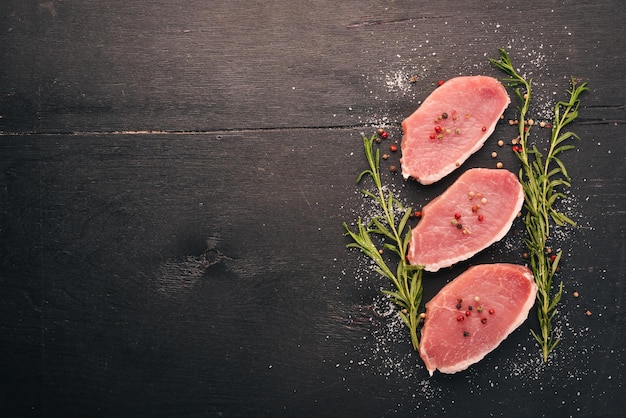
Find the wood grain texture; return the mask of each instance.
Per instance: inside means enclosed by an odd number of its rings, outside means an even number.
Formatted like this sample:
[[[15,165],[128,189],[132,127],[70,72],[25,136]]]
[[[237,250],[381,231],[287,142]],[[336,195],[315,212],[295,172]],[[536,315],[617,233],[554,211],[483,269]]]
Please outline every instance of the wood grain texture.
[[[519,416],[617,416],[622,399],[624,366],[624,279],[626,275],[626,232],[623,223],[626,176],[624,165],[624,4],[620,1],[530,1],[519,7],[503,1],[438,3],[399,1],[332,2],[268,1],[80,1],[5,1],[0,6],[0,409],[3,416],[383,416],[450,415],[505,416],[515,409]],[[461,374],[428,376],[379,291],[384,284],[363,258],[346,249],[341,222],[353,223],[373,208],[360,194],[355,178],[365,165],[360,135],[385,125],[392,143],[401,139],[400,123],[435,87],[437,80],[464,74],[500,75],[487,62],[504,46],[521,69],[535,80],[536,120],[549,117],[551,104],[564,96],[570,74],[589,82],[575,130],[582,139],[564,159],[574,179],[563,208],[579,225],[556,231],[553,244],[565,251],[561,275],[566,290],[557,322],[564,339],[551,363],[543,366],[529,331],[537,322],[534,316],[483,361]],[[504,240],[466,262],[425,278],[425,301],[471,264],[501,261],[522,263],[522,224],[518,221]],[[506,121],[517,114],[512,105],[488,142],[460,168],[504,166],[515,171],[516,157],[496,140],[510,141],[517,133]],[[383,163],[386,181],[406,204],[419,208],[441,193],[460,171],[427,188],[386,171],[400,156],[392,153]],[[536,130],[537,142],[548,132]]]

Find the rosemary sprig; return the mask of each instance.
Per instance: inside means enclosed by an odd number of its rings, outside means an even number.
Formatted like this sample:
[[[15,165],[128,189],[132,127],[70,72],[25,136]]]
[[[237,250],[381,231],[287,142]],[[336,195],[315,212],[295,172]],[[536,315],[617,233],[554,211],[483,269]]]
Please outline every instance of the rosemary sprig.
[[[549,238],[552,222],[560,226],[576,224],[569,218],[555,209],[554,204],[566,196],[558,189],[570,186],[570,177],[563,162],[558,156],[563,152],[577,147],[571,144],[563,144],[569,139],[581,139],[571,131],[564,132],[564,127],[578,118],[579,97],[587,88],[585,83],[580,84],[572,77],[568,101],[558,101],[555,106],[549,146],[545,157],[536,145],[528,143],[532,125],[528,123],[527,116],[531,104],[532,79],[527,80],[515,70],[505,50],[500,49],[500,59],[489,59],[493,65],[506,73],[510,77],[503,79],[504,83],[513,88],[521,103],[519,121],[519,142],[520,150],[517,154],[521,163],[519,177],[523,187],[526,213],[524,219],[527,235],[525,241],[529,254],[530,267],[538,287],[537,298],[537,312],[540,328],[539,332],[531,330],[532,334],[540,345],[544,361],[547,361],[550,354],[561,340],[554,335],[552,321],[563,293],[563,281],[560,282],[557,289],[553,289],[553,279],[562,256],[561,249],[554,254],[548,254],[546,244]]]
[[[412,209],[404,207],[398,199],[394,197],[392,192],[385,192],[383,188],[380,173],[380,152],[377,148],[374,153],[373,144],[376,138],[376,133],[369,138],[363,135],[364,150],[370,168],[360,173],[357,179],[358,184],[366,177],[370,177],[377,190],[373,193],[363,188],[362,193],[376,202],[382,210],[382,214],[374,217],[366,226],[359,216],[357,231],[352,231],[344,221],[343,225],[346,231],[345,235],[351,237],[353,241],[346,246],[358,249],[375,263],[377,272],[388,279],[393,283],[395,290],[382,290],[399,309],[398,314],[404,323],[409,329],[414,350],[419,350],[419,341],[417,330],[420,320],[418,312],[422,297],[422,267],[410,265],[406,260],[407,250],[411,235],[411,231],[408,222]],[[384,242],[383,248],[389,250],[398,257],[396,269],[390,266],[372,240],[372,235],[377,236]],[[397,222],[396,211],[403,213],[402,217]]]

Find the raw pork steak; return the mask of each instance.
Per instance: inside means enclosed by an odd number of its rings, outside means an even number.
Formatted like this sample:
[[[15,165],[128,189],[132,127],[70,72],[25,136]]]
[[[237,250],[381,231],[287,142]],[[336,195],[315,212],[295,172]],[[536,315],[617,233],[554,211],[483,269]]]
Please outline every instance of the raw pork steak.
[[[498,120],[510,102],[510,98],[501,83],[494,78],[483,76],[464,76],[448,80],[431,94],[414,113],[402,122],[404,135],[401,144],[402,154],[401,165],[404,178],[412,177],[423,184],[431,184],[441,179],[463,163],[467,158],[481,147],[493,131]]]
[[[534,303],[537,288],[530,270],[526,267],[512,264],[487,264],[472,267],[448,284],[432,299],[426,305],[426,317],[421,333],[420,354],[431,377],[436,369],[443,373],[456,373],[479,361],[487,354],[493,350],[513,331],[525,321]]]
[[[412,232],[407,258],[411,264],[424,266],[424,270],[433,272],[467,259],[505,236],[522,207],[524,197],[522,187],[516,176],[508,170],[498,169],[475,168],[466,171],[442,194],[433,200],[422,209],[422,218]]]

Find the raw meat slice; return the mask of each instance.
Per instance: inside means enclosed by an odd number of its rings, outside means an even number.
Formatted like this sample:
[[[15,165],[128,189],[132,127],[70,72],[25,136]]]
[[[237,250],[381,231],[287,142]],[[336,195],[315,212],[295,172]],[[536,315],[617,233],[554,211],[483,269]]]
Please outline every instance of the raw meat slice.
[[[433,272],[469,258],[505,236],[521,208],[524,200],[522,187],[516,175],[507,170],[497,169],[475,168],[466,171],[442,194],[423,207],[421,220],[412,231],[407,257],[411,264],[424,266],[424,270]]]
[[[512,332],[526,320],[535,300],[537,289],[532,273],[527,267],[511,264],[488,264],[471,267],[447,285],[432,299],[426,305],[426,318],[422,329],[419,352],[431,377],[436,369],[443,373],[449,374],[464,370],[481,359],[495,348]]]
[[[511,101],[505,89],[497,79],[485,76],[464,76],[448,80],[427,97],[419,108],[401,123],[404,134],[401,143],[402,156],[401,161],[402,173],[405,179],[412,177],[422,184],[434,183],[450,173],[481,147],[494,130],[497,122]]]

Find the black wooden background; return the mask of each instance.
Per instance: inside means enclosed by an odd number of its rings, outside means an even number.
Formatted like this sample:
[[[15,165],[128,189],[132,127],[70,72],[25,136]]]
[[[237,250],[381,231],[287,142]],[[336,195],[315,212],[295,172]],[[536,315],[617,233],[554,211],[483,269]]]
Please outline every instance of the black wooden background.
[[[622,0],[476,1],[286,1],[3,0],[0,5],[0,414],[4,416],[79,417],[92,416],[312,416],[619,416],[624,406],[624,284],[626,269],[624,139],[626,7]],[[562,343],[545,365],[529,331],[538,325],[534,315],[483,361],[456,375],[428,375],[379,289],[387,285],[358,254],[347,250],[342,224],[367,215],[373,206],[360,197],[356,176],[365,166],[360,137],[383,125],[391,134],[382,147],[401,139],[400,124],[436,86],[438,80],[468,74],[503,76],[487,63],[503,46],[522,72],[535,80],[535,120],[545,120],[554,101],[565,98],[571,75],[590,83],[573,130],[581,137],[577,150],[563,156],[574,181],[562,208],[579,226],[556,230],[552,245],[565,251],[560,277],[566,290],[555,321]],[[469,166],[494,167],[498,160],[514,172],[518,166],[512,151],[495,143],[516,136],[506,120],[516,116],[515,99],[492,138],[461,169],[428,188],[387,173],[384,180],[408,204],[419,208],[439,193]],[[425,278],[425,300],[471,264],[502,261],[521,263],[523,225],[518,223],[504,240],[465,263]],[[382,165],[398,164],[397,152]],[[546,134],[536,129],[538,143]]]

